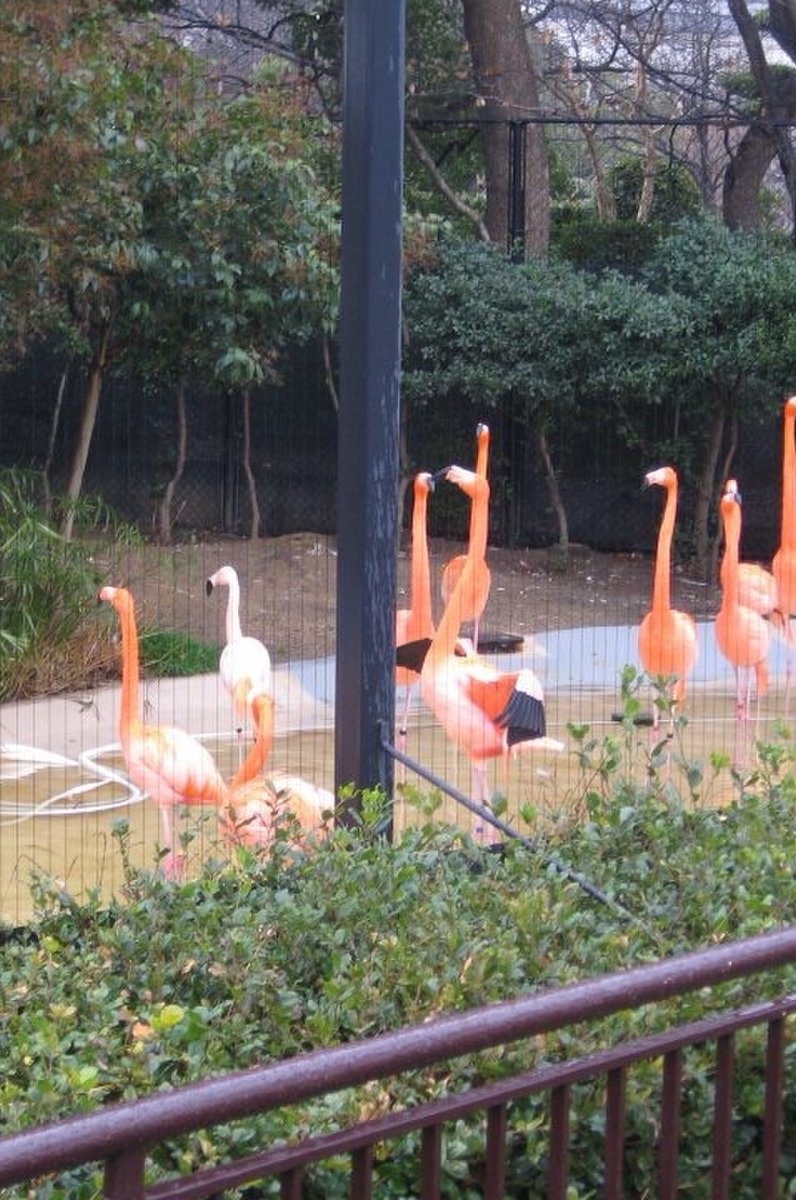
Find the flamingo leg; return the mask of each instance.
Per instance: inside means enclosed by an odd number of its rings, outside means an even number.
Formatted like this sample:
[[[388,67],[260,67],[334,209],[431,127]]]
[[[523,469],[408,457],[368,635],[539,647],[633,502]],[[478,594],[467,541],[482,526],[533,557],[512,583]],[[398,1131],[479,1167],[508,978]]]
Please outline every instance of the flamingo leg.
[[[160,807],[161,825],[163,832],[163,847],[167,852],[160,862],[161,869],[166,879],[175,880],[182,880],[184,872],[184,856],[174,850],[170,807],[161,803]]]
[[[486,767],[484,763],[471,760],[471,799],[486,808],[490,808],[491,796],[488,784]],[[473,840],[480,842],[487,843],[491,840],[491,827],[480,819],[476,814],[471,814],[471,825],[470,832]]]

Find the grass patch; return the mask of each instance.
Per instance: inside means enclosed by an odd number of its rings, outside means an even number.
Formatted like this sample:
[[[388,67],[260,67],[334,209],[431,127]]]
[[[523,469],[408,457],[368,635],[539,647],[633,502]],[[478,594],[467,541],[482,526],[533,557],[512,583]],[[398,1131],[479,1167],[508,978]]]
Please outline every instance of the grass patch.
[[[220,647],[216,644],[203,642],[187,634],[172,630],[146,629],[140,632],[140,658],[143,671],[148,674],[158,676],[188,676],[214,672],[218,666]]]

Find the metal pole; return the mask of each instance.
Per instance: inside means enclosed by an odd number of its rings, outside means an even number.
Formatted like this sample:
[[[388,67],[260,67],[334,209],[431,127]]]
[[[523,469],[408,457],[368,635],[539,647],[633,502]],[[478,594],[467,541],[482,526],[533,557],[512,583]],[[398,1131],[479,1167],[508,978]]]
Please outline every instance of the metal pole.
[[[380,746],[380,722],[394,722],[395,690],[394,616],[395,612],[398,468],[404,71],[404,0],[345,0],[341,286],[341,381],[339,430],[337,516],[337,642],[335,720],[335,786],[337,795],[350,784],[355,792],[378,786],[392,794],[392,761]],[[356,796],[341,803],[340,817],[357,804]]]
[[[526,165],[527,125],[526,121],[512,120],[509,124],[509,204],[508,227],[508,251],[513,262],[524,262],[526,243],[525,207],[526,203]]]

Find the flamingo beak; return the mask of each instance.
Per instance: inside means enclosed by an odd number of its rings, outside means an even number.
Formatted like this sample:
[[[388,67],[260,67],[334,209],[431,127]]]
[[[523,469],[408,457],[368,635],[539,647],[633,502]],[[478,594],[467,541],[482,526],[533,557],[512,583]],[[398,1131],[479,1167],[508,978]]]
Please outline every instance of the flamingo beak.
[[[206,581],[205,590],[206,588],[206,595],[209,597],[212,593],[214,589],[214,585],[211,579],[209,577]]]
[[[436,484],[436,483],[447,478],[447,475],[451,468],[451,464],[449,464],[435,472],[431,475],[432,485],[431,483],[432,489]]]

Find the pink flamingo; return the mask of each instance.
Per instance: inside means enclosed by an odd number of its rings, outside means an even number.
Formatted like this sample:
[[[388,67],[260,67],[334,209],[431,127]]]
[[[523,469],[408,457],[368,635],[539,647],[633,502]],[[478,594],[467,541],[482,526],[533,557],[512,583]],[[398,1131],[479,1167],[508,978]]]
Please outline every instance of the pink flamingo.
[[[474,552],[465,556],[465,563],[435,633],[421,671],[421,691],[424,701],[437,718],[446,734],[469,758],[471,766],[471,796],[475,802],[487,805],[490,797],[486,776],[485,761],[500,756],[507,763],[510,752],[531,749],[563,749],[562,744],[546,736],[545,710],[541,683],[530,669],[502,674],[474,653],[464,656],[456,650],[464,611],[468,611],[479,570],[478,554]],[[446,478],[467,489],[477,502],[488,504],[489,486],[485,478],[459,467],[450,467],[443,473]]]
[[[472,648],[477,652],[479,623],[487,603],[491,585],[491,573],[486,561],[486,551],[488,535],[488,513],[489,495],[487,491],[485,502],[482,494],[477,502],[471,498],[471,503],[467,553],[454,556],[443,567],[441,582],[441,592],[444,605],[448,603],[465,564],[468,554],[473,553],[479,557],[479,563],[470,594],[465,600],[462,612],[462,620],[473,624]],[[479,423],[476,431],[477,451],[476,455],[475,474],[484,479],[487,475],[490,434],[489,427],[484,423]]]
[[[261,694],[269,697],[272,693],[272,676],[270,655],[263,642],[256,638],[243,635],[239,617],[240,587],[237,572],[232,566],[224,565],[206,580],[206,592],[209,597],[217,586],[225,586],[229,589],[226,613],[226,643],[219,662],[219,671],[222,682],[231,698],[239,736],[246,716],[253,718],[251,700],[254,695]],[[253,731],[256,737],[259,731],[255,724]]]
[[[644,486],[658,485],[666,489],[666,501],[659,531],[653,581],[652,605],[639,627],[638,636],[639,654],[644,670],[651,676],[674,676],[673,699],[675,704],[681,704],[685,696],[687,676],[697,659],[698,647],[695,622],[689,614],[672,608],[670,602],[671,576],[671,551],[677,504],[677,475],[673,468],[667,466],[650,472],[645,477]],[[657,703],[654,707],[653,728],[658,729],[660,715]]]
[[[434,485],[433,478],[427,471],[415,475],[413,491],[412,534],[410,572],[410,606],[396,611],[396,650],[397,656],[396,683],[406,688],[403,714],[399,722],[397,744],[405,752],[409,711],[413,689],[419,680],[423,654],[434,633],[432,610],[430,570],[427,536],[427,502]],[[413,665],[400,665],[404,656],[413,658]],[[419,643],[417,655],[409,649],[413,643]]]
[[[121,587],[106,586],[101,589],[98,598],[111,604],[118,616],[121,632],[122,678],[118,731],[124,759],[130,778],[157,803],[161,817],[165,854],[161,866],[167,878],[180,879],[184,871],[184,856],[175,852],[172,843],[171,810],[178,805],[201,805],[219,808],[229,801],[230,792],[206,747],[186,732],[173,726],[145,724],[139,717],[139,651],[133,599],[129,591]]]
[[[789,709],[793,639],[789,619],[796,614],[796,448],[795,444],[796,418],[796,395],[785,400],[783,408],[783,449],[782,453],[780,542],[772,563],[772,571],[777,584],[780,606],[786,625],[786,677],[785,710],[787,715]]]
[[[770,619],[772,627],[784,637],[787,627],[787,621],[780,608],[778,585],[774,574],[758,564],[749,562],[739,561],[737,569],[738,573],[738,601],[741,605],[752,609],[761,616]],[[728,479],[725,486],[725,493],[734,493],[741,496],[736,479]],[[723,588],[726,568],[726,556],[720,566],[720,579]]]
[[[220,813],[219,822],[222,834],[229,843],[254,848],[265,848],[273,842],[275,823],[280,814],[289,812],[296,820],[296,835],[289,844],[297,848],[306,848],[311,841],[325,836],[327,816],[334,811],[334,798],[331,793],[295,775],[279,771],[270,775],[267,781],[259,778],[248,781],[236,789]]]
[[[723,594],[721,608],[716,618],[715,628],[717,645],[724,658],[732,665],[736,676],[736,711],[739,722],[748,719],[753,675],[758,699],[767,689],[767,659],[770,643],[770,632],[768,624],[758,612],[740,602],[739,568],[739,548],[741,532],[741,495],[736,491],[726,490],[720,502],[720,512],[724,531],[725,549],[721,572]]]

